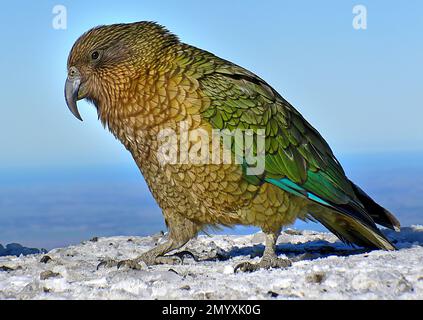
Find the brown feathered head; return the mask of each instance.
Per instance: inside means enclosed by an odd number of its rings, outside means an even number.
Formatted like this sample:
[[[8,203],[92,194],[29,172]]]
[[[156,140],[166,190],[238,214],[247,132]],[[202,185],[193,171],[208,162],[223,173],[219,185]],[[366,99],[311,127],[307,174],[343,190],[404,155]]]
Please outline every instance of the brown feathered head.
[[[85,98],[94,103],[98,110],[103,106],[110,105],[124,93],[133,79],[153,66],[162,52],[168,47],[178,42],[177,37],[170,33],[163,27],[153,22],[139,22],[127,24],[119,24],[95,27],[81,36],[73,46],[68,59],[68,75],[65,86],[65,96],[67,105],[75,117],[82,121],[81,117],[77,108],[77,101]]]

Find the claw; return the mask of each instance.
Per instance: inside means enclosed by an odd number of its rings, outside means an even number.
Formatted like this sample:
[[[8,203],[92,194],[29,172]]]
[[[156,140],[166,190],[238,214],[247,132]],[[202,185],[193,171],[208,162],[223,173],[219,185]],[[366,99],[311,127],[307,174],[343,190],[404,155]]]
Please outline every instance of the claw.
[[[99,263],[96,268],[97,272],[102,266],[106,266],[106,262],[104,261],[103,261]]]
[[[155,262],[157,264],[165,264],[174,265],[183,264],[183,259],[176,254],[174,255],[166,256],[162,256],[156,257]]]
[[[258,270],[259,268],[258,264],[253,264],[249,262],[242,262],[235,267],[234,272],[235,273],[239,272],[237,271],[244,272],[253,272]]]
[[[116,261],[111,259],[107,259],[102,261],[97,265],[97,272],[100,268],[101,267],[110,267],[108,268],[116,266],[119,263]]]
[[[131,269],[136,270],[140,270],[144,269],[143,266],[136,261],[134,260],[124,260],[117,263],[117,269],[119,269],[124,266],[125,266]]]
[[[256,271],[260,269],[281,268],[281,269],[290,267],[292,264],[291,260],[273,257],[269,258],[270,257],[264,257],[260,262],[255,264],[248,262],[243,262],[239,264],[235,267],[234,272],[237,273],[238,271],[245,272],[252,272]]]
[[[175,256],[180,258],[182,262],[183,263],[185,255],[186,256],[188,256],[192,258],[195,262],[199,262],[199,258],[191,252],[186,250],[184,251],[178,252],[174,254],[166,256],[169,257]]]

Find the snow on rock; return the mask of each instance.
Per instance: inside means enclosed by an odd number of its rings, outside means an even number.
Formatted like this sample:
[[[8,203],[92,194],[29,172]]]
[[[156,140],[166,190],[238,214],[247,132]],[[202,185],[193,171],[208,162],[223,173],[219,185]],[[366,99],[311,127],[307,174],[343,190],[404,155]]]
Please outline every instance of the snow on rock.
[[[260,270],[253,273],[236,273],[234,267],[239,263],[246,260],[259,261],[264,248],[264,235],[260,233],[248,236],[201,236],[189,242],[185,248],[198,256],[200,261],[196,261],[187,255],[182,265],[163,265],[148,267],[144,265],[140,270],[111,267],[97,267],[100,261],[110,259],[120,260],[134,258],[165,239],[162,235],[147,237],[130,237],[94,238],[79,245],[55,249],[47,253],[15,256],[11,255],[0,257],[0,299],[423,299],[423,226],[414,226],[402,229],[401,233],[386,231],[387,236],[394,242],[400,250],[393,252],[376,251],[368,252],[342,245],[333,234],[288,229],[279,237],[277,250],[280,256],[286,256],[293,261],[292,267],[285,269]]]

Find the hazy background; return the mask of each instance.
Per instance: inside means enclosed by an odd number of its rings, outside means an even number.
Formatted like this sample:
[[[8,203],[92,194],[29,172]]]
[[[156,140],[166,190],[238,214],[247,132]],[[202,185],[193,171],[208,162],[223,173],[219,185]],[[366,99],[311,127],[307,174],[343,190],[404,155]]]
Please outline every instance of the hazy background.
[[[196,1],[23,1],[3,3],[0,15],[0,63],[2,75],[0,81],[0,243],[19,242],[26,245],[49,248],[76,242],[95,236],[110,235],[144,235],[164,229],[161,215],[128,152],[98,123],[95,109],[84,102],[78,104],[85,122],[78,122],[67,109],[63,96],[63,87],[66,76],[66,59],[71,46],[80,34],[96,25],[144,20],[158,21],[180,36],[181,40],[210,51],[245,67],[264,78],[299,110],[327,139],[350,177],[379,201],[397,214],[404,225],[423,223],[422,179],[423,175],[423,107],[423,2],[419,0],[395,1],[257,1],[247,0],[203,2]],[[368,30],[354,30],[352,8],[358,3],[368,8]],[[52,27],[53,7],[60,4],[67,8],[67,30],[56,30]],[[251,232],[250,228],[238,228],[230,232]],[[309,224],[307,228],[320,228]]]

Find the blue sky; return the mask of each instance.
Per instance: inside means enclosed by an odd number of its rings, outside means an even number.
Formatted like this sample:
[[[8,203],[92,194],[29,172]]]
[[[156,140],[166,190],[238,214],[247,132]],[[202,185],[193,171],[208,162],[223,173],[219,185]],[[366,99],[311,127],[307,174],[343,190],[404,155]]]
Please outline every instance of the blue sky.
[[[267,81],[295,106],[328,140],[337,154],[377,152],[422,151],[423,141],[422,117],[423,80],[423,2],[418,0],[396,1],[258,1],[247,0],[203,2],[197,1],[73,1],[17,1],[4,3],[0,12],[2,49],[0,55],[2,73],[0,97],[1,118],[0,133],[0,167],[5,168],[20,168],[123,164],[132,163],[130,156],[114,138],[102,128],[92,107],[85,103],[80,103],[80,111],[85,121],[81,124],[68,111],[63,100],[63,86],[66,75],[66,59],[72,44],[81,33],[96,25],[143,20],[158,21],[180,36],[181,40],[207,50],[252,70]],[[352,28],[352,7],[357,4],[365,4],[368,10],[368,29],[359,31]],[[68,17],[68,30],[52,29],[53,7],[58,4],[66,5]]]

